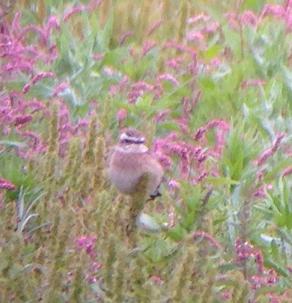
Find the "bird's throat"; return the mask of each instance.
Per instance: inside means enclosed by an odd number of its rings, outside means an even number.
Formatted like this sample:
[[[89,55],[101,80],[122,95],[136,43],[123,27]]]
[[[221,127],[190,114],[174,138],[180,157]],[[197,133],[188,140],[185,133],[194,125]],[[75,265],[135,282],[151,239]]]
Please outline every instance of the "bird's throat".
[[[120,152],[127,153],[144,153],[148,151],[148,147],[143,144],[130,144],[126,145],[121,145],[117,146],[116,150]]]

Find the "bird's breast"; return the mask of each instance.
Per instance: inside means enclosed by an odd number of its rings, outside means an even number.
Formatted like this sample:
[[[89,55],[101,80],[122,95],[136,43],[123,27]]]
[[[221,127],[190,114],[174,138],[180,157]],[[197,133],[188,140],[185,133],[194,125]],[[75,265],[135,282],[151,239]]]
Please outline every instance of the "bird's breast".
[[[111,181],[116,187],[119,191],[126,194],[130,194],[134,192],[137,184],[141,175],[138,174],[134,171],[132,171],[128,169],[122,169],[117,168],[113,169],[109,169],[111,170],[109,172]]]
[[[130,154],[126,154],[120,151],[117,151],[113,153],[110,163],[109,174],[112,183],[117,187],[117,189],[123,193],[128,194],[132,193],[135,189],[135,187],[142,173],[138,166],[139,159],[135,156]]]
[[[163,171],[160,165],[150,154],[146,153],[125,153],[117,149],[113,154],[111,158],[109,170],[109,176],[113,185],[115,185],[119,191],[126,194],[130,194],[134,192],[137,184],[143,174],[148,173],[150,176],[148,187],[149,194],[155,191],[159,184],[160,184],[163,173]]]

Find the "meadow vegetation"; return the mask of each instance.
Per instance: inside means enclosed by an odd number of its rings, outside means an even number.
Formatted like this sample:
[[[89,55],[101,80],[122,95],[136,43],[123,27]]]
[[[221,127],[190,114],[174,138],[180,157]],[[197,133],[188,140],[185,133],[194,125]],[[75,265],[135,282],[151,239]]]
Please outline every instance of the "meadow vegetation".
[[[153,0],[134,1],[94,0],[88,1],[28,0],[10,1],[0,3],[0,302],[134,302],[186,302],[217,303],[221,302],[274,303],[292,302],[292,16],[292,1],[239,0],[235,1]],[[144,132],[148,143],[166,171],[160,199],[145,202],[145,186],[147,175],[140,180],[138,193],[131,197],[120,195],[110,184],[106,174],[109,149],[116,141],[120,129],[129,125]]]

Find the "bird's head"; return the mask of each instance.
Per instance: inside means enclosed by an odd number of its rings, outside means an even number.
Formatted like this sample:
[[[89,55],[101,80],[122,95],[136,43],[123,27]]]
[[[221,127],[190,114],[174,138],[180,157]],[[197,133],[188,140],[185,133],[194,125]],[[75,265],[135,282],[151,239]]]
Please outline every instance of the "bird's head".
[[[123,129],[120,134],[119,141],[119,143],[124,145],[135,144],[144,144],[145,142],[145,138],[141,132],[133,128],[126,128],[128,129]]]

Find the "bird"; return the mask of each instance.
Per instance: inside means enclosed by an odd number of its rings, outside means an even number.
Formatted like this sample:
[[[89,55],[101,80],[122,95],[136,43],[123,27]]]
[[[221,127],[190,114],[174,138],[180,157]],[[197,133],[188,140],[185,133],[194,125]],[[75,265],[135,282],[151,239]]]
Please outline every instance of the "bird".
[[[145,143],[145,138],[141,132],[134,128],[129,128],[121,130],[118,144],[113,147],[109,161],[109,167],[108,172],[111,183],[122,193],[128,195],[134,194],[137,190],[137,186],[143,175],[148,174],[148,182],[146,188],[146,193],[149,197],[150,201],[161,195],[159,189],[163,176],[164,172],[162,167],[156,158],[151,153]]]

